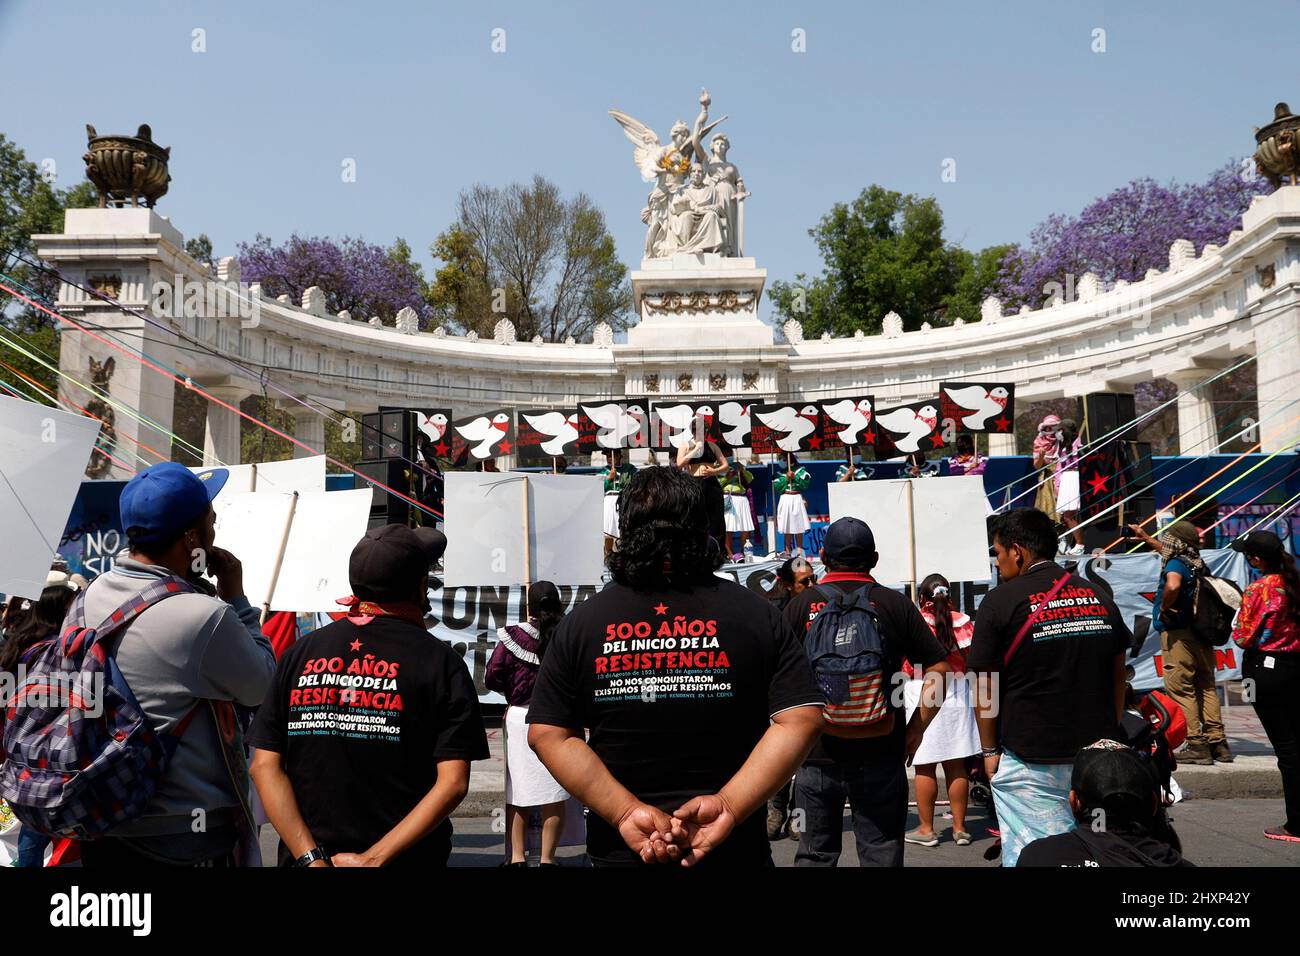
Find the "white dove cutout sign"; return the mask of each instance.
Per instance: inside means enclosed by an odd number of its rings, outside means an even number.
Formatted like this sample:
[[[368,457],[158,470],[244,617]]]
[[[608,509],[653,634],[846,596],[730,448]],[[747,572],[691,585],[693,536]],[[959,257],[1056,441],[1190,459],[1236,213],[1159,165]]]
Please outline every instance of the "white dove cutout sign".
[[[595,429],[595,446],[604,450],[619,448],[649,447],[649,416],[646,404],[639,402],[605,402],[578,405],[578,411]]]
[[[514,424],[512,412],[507,409],[497,409],[455,421],[451,427],[452,438],[451,459],[458,464],[468,460],[476,463],[491,458],[512,454],[514,445]]]
[[[948,421],[953,423],[951,427],[959,431],[1011,434],[1015,428],[1014,383],[940,382],[941,411],[944,429],[949,428]]]
[[[731,448],[748,447],[752,424],[752,415],[753,403],[734,400],[724,400],[717,403],[717,433],[719,438]]]
[[[805,403],[801,404],[755,406],[750,412],[754,420],[751,432],[751,447],[754,452],[760,454],[793,453],[810,450],[820,445],[819,429],[821,415],[817,404]]]
[[[842,447],[857,447],[875,444],[874,410],[875,405],[873,396],[858,396],[820,402],[823,419],[823,449]]]
[[[931,573],[941,573],[951,581],[985,581],[991,579],[986,522],[986,503],[982,476],[961,476],[832,483],[828,486],[829,517],[832,521],[849,515],[865,521],[873,531],[880,560],[872,574],[882,585],[914,585]]]
[[[580,452],[582,443],[581,419],[577,409],[532,409],[519,411],[515,440],[515,452],[520,462],[553,461],[557,458],[576,455]]]
[[[442,578],[445,587],[517,586],[539,580],[574,586],[599,584],[603,574],[603,485],[592,477],[542,474],[453,472],[446,475],[445,499],[447,547]]]
[[[659,402],[652,405],[651,420],[652,447],[661,450],[680,450],[694,440],[698,446],[692,458],[701,456],[705,442],[717,439],[715,428],[717,416],[715,403],[709,402]]]
[[[1,397],[0,402],[0,525],[4,529],[5,545],[0,550],[0,593],[39,600],[100,429],[100,421],[14,398]]]
[[[919,451],[929,452],[945,444],[939,433],[942,426],[939,410],[939,401],[931,399],[878,412],[875,417],[877,427],[877,455],[883,453],[888,457],[892,453],[908,454]]]

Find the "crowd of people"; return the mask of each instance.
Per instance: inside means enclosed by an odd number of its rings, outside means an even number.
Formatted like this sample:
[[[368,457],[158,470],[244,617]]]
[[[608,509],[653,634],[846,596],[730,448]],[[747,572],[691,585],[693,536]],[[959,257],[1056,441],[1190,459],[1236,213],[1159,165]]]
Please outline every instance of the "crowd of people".
[[[713,442],[672,466],[633,470],[614,455],[604,476],[610,583],[566,613],[554,583],[531,582],[522,621],[501,629],[483,680],[506,699],[505,867],[525,867],[528,817],[541,816],[541,865],[554,866],[568,801],[587,807],[586,854],[594,866],[770,867],[772,839],[798,837],[795,866],[837,866],[847,805],[860,866],[902,866],[905,845],[938,846],[937,773],[945,775],[954,844],[972,844],[967,815],[972,781],[990,787],[1003,866],[1187,865],[1165,811],[1168,796],[1148,751],[1129,741],[1124,721],[1135,706],[1124,663],[1133,637],[1106,590],[1057,564],[1057,523],[1042,509],[1011,510],[989,522],[998,582],[970,617],[940,574],[925,576],[913,598],[874,580],[882,548],[868,522],[844,516],[827,527],[816,565],[792,546],[766,595],[716,573],[749,531],[739,514],[751,476]],[[347,613],[276,655],[244,593],[241,562],[215,542],[213,501],[224,481],[165,462],[128,481],[119,504],[129,546],[110,569],[88,583],[53,573],[40,599],[6,607],[0,665],[20,689],[4,710],[3,792],[22,822],[21,865],[41,865],[50,837],[76,839],[85,868],[234,867],[256,861],[258,825],[264,817],[277,831],[280,866],[446,866],[451,852],[452,814],[468,793],[472,764],[490,754],[477,692],[462,658],[427,632],[429,577],[448,544],[440,530],[391,524],[367,532],[350,554]],[[1279,538],[1255,531],[1233,544],[1262,576],[1246,589],[1233,631],[1284,781],[1286,820],[1266,835],[1300,843],[1300,574]],[[1188,761],[1229,759],[1215,699],[1200,677],[1204,654],[1188,631],[1205,573],[1195,536],[1175,523],[1151,541],[1162,553],[1162,587],[1156,598],[1168,688],[1188,717]],[[120,690],[110,722],[138,710],[136,737],[103,737],[90,722],[74,722],[67,741],[49,742],[41,729],[67,714],[22,702],[23,671],[38,673],[57,659],[104,667]],[[110,767],[125,746],[151,755],[129,813],[89,785],[39,786],[38,754],[63,760],[71,746],[87,765]],[[780,492],[789,536],[801,539],[800,491],[807,472],[791,456]],[[919,826],[909,831],[909,765],[913,770]]]

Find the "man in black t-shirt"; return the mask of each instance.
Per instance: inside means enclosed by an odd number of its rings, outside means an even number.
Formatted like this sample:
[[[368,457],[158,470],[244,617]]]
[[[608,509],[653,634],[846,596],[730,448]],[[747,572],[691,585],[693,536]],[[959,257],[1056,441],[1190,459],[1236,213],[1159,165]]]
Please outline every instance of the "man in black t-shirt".
[[[675,469],[652,467],[639,471],[623,493],[620,511],[620,548],[608,559],[614,582],[569,614],[559,626],[544,657],[528,713],[529,743],[562,787],[591,807],[586,848],[595,865],[703,862],[707,867],[771,865],[763,815],[754,813],[793,772],[820,732],[822,699],[797,638],[771,603],[751,590],[714,575],[722,556],[709,534],[703,491],[698,481]]]
[[[804,812],[795,866],[837,866],[842,844],[843,809],[847,798],[851,809],[859,866],[902,866],[908,803],[906,765],[920,744],[925,728],[937,713],[944,698],[945,652],[915,606],[903,594],[875,583],[870,573],[879,560],[872,530],[858,518],[844,517],[829,525],[820,554],[826,573],[816,584],[795,596],[785,608],[786,620],[803,636],[835,592],[850,593],[866,586],[889,657],[886,669],[890,713],[872,729],[873,736],[843,736],[848,730],[827,728],[797,774],[794,797],[796,812]],[[900,716],[902,659],[924,668],[926,685],[918,709],[906,726]]]
[[[985,767],[991,781],[1001,833],[1003,866],[1015,866],[1020,850],[1032,840],[1068,831],[1074,824],[1068,799],[1071,765],[1077,752],[1092,741],[1116,737],[1125,694],[1124,654],[1132,636],[1111,598],[1092,583],[1057,566],[1053,559],[1058,542],[1051,519],[1033,508],[1007,512],[995,525],[994,546],[1001,583],[983,599],[977,614],[968,660],[970,671],[978,674],[977,713]]]
[[[281,866],[445,866],[451,847],[451,813],[467,793],[471,761],[489,757],[477,696],[465,663],[447,644],[430,636],[423,624],[429,568],[444,552],[447,538],[437,530],[390,524],[367,533],[352,551],[348,573],[354,593],[347,617],[315,631],[289,649],[279,661],[272,688],[254,721],[248,740],[256,749],[251,770],[262,803],[281,838]]]

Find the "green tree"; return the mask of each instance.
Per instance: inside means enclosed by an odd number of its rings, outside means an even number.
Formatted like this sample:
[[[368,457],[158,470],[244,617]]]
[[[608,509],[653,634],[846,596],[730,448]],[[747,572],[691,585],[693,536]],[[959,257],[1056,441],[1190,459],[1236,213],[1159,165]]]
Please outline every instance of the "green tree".
[[[200,263],[209,263],[213,261],[213,246],[209,237],[204,233],[185,241],[185,248],[187,254]]]
[[[539,176],[530,183],[499,188],[478,184],[459,194],[456,221],[438,236],[429,251],[440,264],[427,297],[439,320],[455,329],[489,335],[500,318],[511,318],[521,340],[539,335],[549,341],[587,338],[602,320],[617,330],[627,326],[632,298],[626,268],[620,261],[602,213],[584,193],[565,199],[554,184]]]
[[[978,319],[979,305],[997,276],[997,265],[1006,247],[992,247],[975,255],[943,240],[943,215],[935,198],[906,195],[872,184],[850,203],[837,203],[809,233],[816,242],[823,261],[823,275],[813,278],[800,273],[793,282],[774,281],[769,294],[778,316],[799,319],[808,335],[880,332],[884,314],[897,312],[908,330],[919,328],[924,321],[936,325],[950,324],[957,318]]]
[[[15,257],[37,258],[31,235],[63,232],[65,209],[97,205],[97,194],[92,184],[84,180],[68,190],[58,189],[17,145],[0,133],[0,272],[9,278],[5,283],[37,301],[54,299],[58,289],[57,280]],[[54,319],[0,289],[0,329],[51,365],[58,366],[59,342]],[[57,373],[9,347],[0,347],[0,359],[52,392],[57,391]],[[40,392],[15,372],[0,366],[0,377],[33,396]]]

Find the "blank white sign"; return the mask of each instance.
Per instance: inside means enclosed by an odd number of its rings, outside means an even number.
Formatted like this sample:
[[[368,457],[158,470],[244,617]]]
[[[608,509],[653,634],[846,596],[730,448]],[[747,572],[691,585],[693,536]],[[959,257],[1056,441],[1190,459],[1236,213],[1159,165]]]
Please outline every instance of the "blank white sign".
[[[445,503],[447,547],[442,578],[446,587],[486,586],[496,584],[521,584],[525,581],[524,498],[524,474],[454,472],[446,474]],[[528,473],[529,531],[527,546],[532,558],[528,576],[531,581],[548,580],[561,585],[599,584],[604,570],[602,518],[603,485],[598,476],[549,475]]]
[[[270,602],[272,609],[300,612],[340,611],[337,599],[352,594],[347,570],[351,551],[367,530],[372,493],[369,489],[299,494],[282,566]],[[259,491],[230,493],[225,489],[213,500],[216,514],[216,546],[230,551],[242,562],[245,592],[251,604],[260,607],[268,599],[275,562],[293,495]]]
[[[199,467],[190,467],[191,472],[200,473],[215,467],[224,467],[230,474],[221,494],[252,491],[290,493],[296,491],[301,494],[326,491],[326,463],[324,455],[254,464]],[[252,485],[256,468],[256,488]]]
[[[14,398],[0,397],[0,524],[4,540],[0,553],[0,592],[39,600],[101,426],[97,420]]]
[[[880,560],[872,576],[885,585],[911,584],[913,577],[909,537],[906,484],[912,483],[916,550],[916,578],[918,582],[933,572],[944,575],[950,582],[990,580],[986,515],[986,502],[982,476],[958,476],[915,479],[873,480],[829,484],[828,488],[830,520],[846,516],[858,517],[872,528]]]

